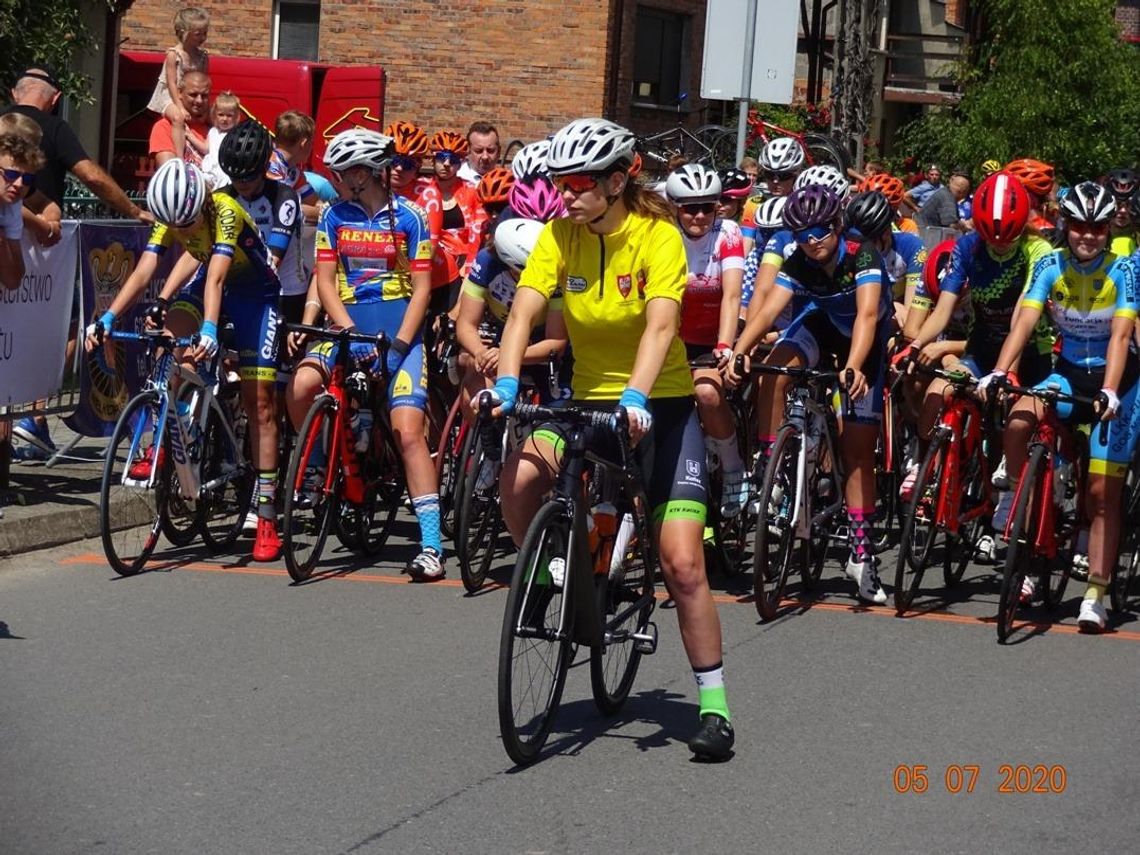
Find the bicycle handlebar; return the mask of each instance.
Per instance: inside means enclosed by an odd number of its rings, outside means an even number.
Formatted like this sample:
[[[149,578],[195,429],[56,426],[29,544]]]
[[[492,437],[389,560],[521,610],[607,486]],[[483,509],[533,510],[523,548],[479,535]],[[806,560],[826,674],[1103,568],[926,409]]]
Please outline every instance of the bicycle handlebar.
[[[1056,384],[1051,384],[1044,389],[1020,386],[1009,383],[1005,377],[999,377],[997,383],[1001,389],[1022,395],[1027,395],[1033,397],[1049,406],[1054,407],[1059,402],[1081,404],[1091,406],[1095,414],[1099,417],[1107,404],[1107,399],[1102,392],[1091,398],[1062,392]],[[1098,438],[1101,444],[1107,444],[1108,421],[1098,419]]]
[[[196,332],[190,336],[177,338],[160,329],[158,330],[149,330],[139,333],[115,330],[111,330],[109,334],[112,340],[142,342],[146,343],[149,348],[162,347],[172,348],[177,347],[196,347],[199,342],[199,336]],[[96,330],[102,330],[102,326],[96,326]]]
[[[390,346],[390,340],[386,333],[382,332],[372,335],[355,332],[352,328],[346,329],[333,329],[304,324],[289,323],[285,325],[288,332],[299,332],[322,340],[335,341],[339,343],[360,343],[374,345],[381,351],[386,351]]]

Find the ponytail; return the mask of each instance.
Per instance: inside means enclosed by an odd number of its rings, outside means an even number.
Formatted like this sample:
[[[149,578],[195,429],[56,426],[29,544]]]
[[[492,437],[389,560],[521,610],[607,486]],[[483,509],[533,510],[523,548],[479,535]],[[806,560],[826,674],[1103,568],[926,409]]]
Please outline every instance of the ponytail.
[[[664,220],[671,222],[675,221],[675,209],[664,198],[654,191],[647,188],[630,178],[627,182],[622,194],[622,200],[628,211],[648,218]]]

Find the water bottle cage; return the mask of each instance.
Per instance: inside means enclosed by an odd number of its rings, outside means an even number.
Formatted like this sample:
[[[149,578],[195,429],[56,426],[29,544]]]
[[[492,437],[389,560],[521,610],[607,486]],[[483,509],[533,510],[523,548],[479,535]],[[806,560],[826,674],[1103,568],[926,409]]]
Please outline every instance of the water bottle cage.
[[[355,371],[346,378],[345,385],[350,394],[359,399],[363,399],[367,395],[369,384],[368,376],[362,371]]]

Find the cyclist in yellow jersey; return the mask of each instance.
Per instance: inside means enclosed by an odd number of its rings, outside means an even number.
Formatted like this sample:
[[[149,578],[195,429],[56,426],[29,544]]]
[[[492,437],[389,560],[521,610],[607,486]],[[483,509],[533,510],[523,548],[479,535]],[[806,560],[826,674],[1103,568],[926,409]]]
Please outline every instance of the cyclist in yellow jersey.
[[[232,196],[220,191],[208,194],[199,168],[176,158],[163,164],[153,176],[147,190],[148,207],[158,220],[136,267],[104,315],[88,328],[87,348],[92,350],[99,338],[96,327],[109,331],[115,320],[143,294],[156,272],[159,256],[176,241],[185,251],[168,276],[169,281],[186,282],[165,317],[166,328],[179,337],[198,331],[200,344],[190,356],[195,362],[212,358],[218,352],[218,322],[223,306],[234,325],[239,361],[243,404],[254,428],[251,432],[252,458],[258,470],[258,525],[252,554],[255,561],[275,561],[282,547],[276,528],[277,433],[275,384],[277,365],[277,332],[280,283],[256,224]],[[142,461],[147,470],[131,477],[148,477],[152,459]]]
[[[523,271],[501,342],[497,383],[491,393],[504,412],[514,409],[521,360],[533,329],[553,295],[562,290],[564,318],[575,357],[572,398],[605,407],[624,406],[629,417],[630,438],[642,455],[651,446],[656,464],[647,474],[647,493],[656,525],[662,573],[676,605],[683,641],[699,687],[701,726],[688,745],[697,756],[727,760],[734,740],[723,683],[720,622],[706,578],[702,543],[707,495],[704,444],[696,414],[693,383],[678,330],[687,270],[685,252],[670,209],[658,195],[640,188],[629,176],[635,137],[626,129],[604,119],[579,119],[562,128],[553,138],[546,165],[566,204],[569,216],[546,224]],[[504,519],[518,544],[555,477],[560,438],[557,425],[540,428],[504,466],[501,483]]]
[[[1129,203],[1136,194],[1140,181],[1135,171],[1129,168],[1118,168],[1110,171],[1106,185],[1115,202],[1116,208],[1110,227],[1110,236],[1109,251],[1120,257],[1128,257],[1137,251],[1136,226]]]

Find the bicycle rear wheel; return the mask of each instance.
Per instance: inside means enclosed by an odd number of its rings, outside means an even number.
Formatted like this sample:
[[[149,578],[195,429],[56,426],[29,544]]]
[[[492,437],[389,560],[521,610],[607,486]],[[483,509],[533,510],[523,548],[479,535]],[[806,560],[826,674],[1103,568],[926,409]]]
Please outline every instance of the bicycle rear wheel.
[[[1022,584],[1026,578],[1037,573],[1040,560],[1036,557],[1034,541],[1036,534],[1028,519],[1032,496],[1039,489],[1044,470],[1045,447],[1037,445],[1033,447],[1022,474],[1020,491],[1013,509],[1007,553],[999,600],[999,609],[996,625],[999,642],[1005,642],[1012,633],[1017,609],[1020,603]]]
[[[330,395],[322,395],[315,400],[298,434],[287,474],[283,520],[284,555],[290,576],[298,583],[308,579],[320,558],[333,522],[339,516],[340,484],[339,460],[333,462],[331,445],[336,409],[335,399]],[[325,490],[327,468],[331,463],[339,467],[330,491]]]
[[[196,499],[183,496],[177,472],[174,467],[165,467],[163,474],[162,488],[163,492],[161,529],[163,534],[172,545],[180,547],[189,545],[200,532],[199,516]],[[188,404],[197,388],[191,384],[183,384],[177,396],[177,400]],[[170,454],[170,441],[168,433],[165,445],[167,453]]]
[[[799,428],[789,424],[781,427],[773,444],[759,495],[760,506],[756,527],[756,536],[753,562],[755,606],[761,619],[767,621],[776,617],[797,549],[796,536],[792,521],[800,503],[797,466],[801,440]]]
[[[653,598],[653,581],[656,564],[651,544],[642,537],[643,532],[635,532],[621,556],[612,561],[608,576],[595,576],[597,606],[604,625],[604,644],[591,649],[590,662],[591,685],[595,703],[603,714],[611,715],[617,712],[627,699],[638,670],[642,654],[632,636],[646,628],[655,605]]]
[[[958,535],[952,544],[950,538],[946,540],[943,562],[943,576],[946,587],[952,587],[961,581],[966,568],[972,559],[978,542],[985,529],[985,523],[982,515],[978,515],[968,522],[960,526]],[[992,488],[977,457],[964,462],[965,477],[962,479],[965,486],[959,506],[962,509],[976,510],[987,501],[988,495]]]
[[[198,503],[200,528],[207,547],[213,552],[219,552],[232,546],[240,535],[246,512],[249,508],[255,482],[254,470],[246,461],[236,438],[229,429],[222,410],[214,399],[211,404],[199,455],[202,490]]]
[[[105,554],[114,572],[124,576],[137,574],[153,552],[158,540],[165,496],[159,485],[169,482],[161,471],[156,474],[153,487],[144,486],[148,478],[128,478],[131,469],[151,454],[151,465],[169,466],[170,455],[154,453],[162,443],[154,434],[159,398],[155,392],[143,392],[128,402],[117,423],[107,450],[100,490],[100,533]]]
[[[920,465],[915,482],[914,492],[905,512],[896,570],[894,600],[897,614],[903,615],[910,606],[917,592],[934,547],[940,537],[945,541],[944,532],[937,519],[938,496],[945,463],[945,451],[948,438],[945,428],[939,427],[932,436],[929,448]]]
[[[572,656],[573,611],[566,599],[573,579],[568,552],[571,522],[562,503],[551,500],[542,507],[532,522],[517,556],[503,619],[498,666],[497,695],[499,726],[505,749],[515,764],[526,765],[537,759],[553,725]],[[562,587],[555,585],[550,573],[550,562],[555,559],[565,561]]]
[[[453,540],[455,531],[455,502],[459,473],[458,464],[467,426],[460,412],[461,402],[457,399],[450,412],[443,428],[441,443],[436,455],[436,470],[439,487],[441,532],[444,537]]]
[[[1140,563],[1140,534],[1134,526],[1129,526],[1121,531],[1118,562],[1114,570],[1112,582],[1109,587],[1110,601],[1114,612],[1123,612],[1131,609],[1131,600],[1135,590],[1135,582]]]
[[[501,516],[496,478],[480,489],[479,481],[481,474],[486,478],[485,467],[494,466],[497,461],[486,453],[481,428],[468,430],[458,467],[459,481],[456,496],[456,526],[455,543],[462,581],[467,592],[475,594],[482,586],[494,556],[500,530]]]
[[[355,540],[359,551],[365,555],[375,555],[381,550],[390,535],[395,518],[404,496],[406,488],[402,460],[396,446],[396,440],[386,421],[382,418],[376,421],[373,428],[369,454],[363,463],[363,473],[366,484],[364,502],[355,512],[357,532]]]
[[[815,132],[808,132],[803,134],[803,140],[812,164],[823,164],[835,166],[846,176],[847,170],[850,165],[850,159],[846,151],[835,139],[828,135]]]

